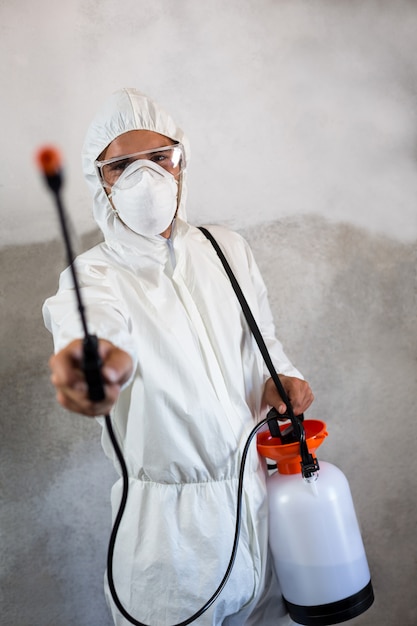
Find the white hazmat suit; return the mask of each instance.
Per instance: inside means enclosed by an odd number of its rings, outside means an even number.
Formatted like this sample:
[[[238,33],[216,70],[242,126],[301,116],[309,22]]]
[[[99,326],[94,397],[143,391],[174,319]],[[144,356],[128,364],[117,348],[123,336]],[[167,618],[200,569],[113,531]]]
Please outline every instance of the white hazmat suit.
[[[167,113],[141,93],[129,88],[112,94],[90,126],[83,149],[83,170],[94,197],[94,216],[104,235],[104,242],[76,258],[76,264],[90,331],[132,354],[136,373],[122,391],[111,416],[129,471],[129,496],[115,548],[114,579],[121,602],[136,619],[152,626],[167,626],[187,619],[209,599],[220,582],[228,564],[233,543],[239,464],[247,436],[261,416],[261,399],[265,380],[269,377],[234,292],[213,247],[198,229],[187,223],[185,213],[186,180],[183,172],[179,209],[169,240],[158,235],[145,238],[128,229],[115,214],[95,172],[94,162],[113,139],[130,130],[151,130],[182,143],[189,158],[188,141]],[[214,605],[195,623],[201,626],[239,626],[257,624],[264,626],[292,623],[286,614],[268,557],[268,524],[264,463],[260,460],[253,441],[245,472],[241,535],[236,561],[229,581]],[[275,335],[266,289],[247,243],[237,234],[217,226],[209,226],[230,263],[263,334],[278,373],[302,378],[301,374],[291,365]],[[44,321],[53,334],[56,352],[82,334],[70,273],[67,269],[61,276],[58,293],[44,303]],[[122,489],[121,479],[112,487],[112,511],[117,512]],[[115,625],[129,624],[118,612],[106,590]],[[103,429],[103,448],[118,468],[107,432]]]

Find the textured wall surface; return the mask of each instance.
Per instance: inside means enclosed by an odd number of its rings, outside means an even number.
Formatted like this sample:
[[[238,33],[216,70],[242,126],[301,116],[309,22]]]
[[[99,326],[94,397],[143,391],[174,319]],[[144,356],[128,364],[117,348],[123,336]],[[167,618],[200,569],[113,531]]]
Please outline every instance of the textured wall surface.
[[[415,324],[416,286],[416,247],[369,235],[349,225],[335,225],[319,217],[278,221],[242,233],[250,241],[268,286],[279,337],[283,340],[288,354],[312,384],[317,399],[306,416],[326,421],[329,435],[318,456],[339,466],[348,476],[364,539],[376,594],[374,607],[350,623],[365,626],[414,626],[417,622],[414,582],[417,576],[415,541],[417,510],[415,476],[417,471],[415,402],[417,333]],[[100,428],[95,421],[66,413],[56,405],[46,363],[53,344],[39,317],[43,299],[55,290],[58,272],[64,263],[60,244],[48,243],[4,249],[0,254],[2,307],[8,323],[2,325],[1,393],[1,519],[1,623],[17,626],[111,626],[101,589],[110,527],[109,490],[116,474],[100,449]]]
[[[65,166],[65,198],[83,249],[97,239],[90,211],[91,202],[80,171],[80,152],[87,124],[104,97],[122,86],[136,86],[161,102],[184,128],[192,142],[188,212],[192,223],[220,222],[240,231],[250,241],[268,286],[277,329],[289,356],[311,382],[317,399],[307,415],[327,421],[329,435],[318,456],[340,466],[348,477],[363,532],[376,594],[375,606],[351,623],[366,626],[415,626],[417,622],[415,591],[417,564],[416,416],[416,304],[417,174],[416,151],[417,107],[416,0],[229,0],[158,2],[151,0],[37,0],[0,1],[0,68],[3,159],[0,174],[0,307],[0,443],[0,623],[9,626],[111,626],[101,589],[110,527],[109,490],[116,474],[101,452],[98,423],[62,411],[55,402],[46,364],[53,344],[41,320],[41,302],[56,290],[58,275],[65,264],[52,204],[33,165],[33,153],[38,146],[50,141],[62,149]]]

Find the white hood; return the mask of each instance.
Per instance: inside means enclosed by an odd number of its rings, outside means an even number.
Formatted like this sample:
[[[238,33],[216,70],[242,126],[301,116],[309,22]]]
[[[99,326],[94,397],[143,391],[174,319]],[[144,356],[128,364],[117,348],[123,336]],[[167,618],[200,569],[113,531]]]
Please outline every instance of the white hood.
[[[134,130],[151,130],[183,144],[187,164],[189,160],[189,146],[187,138],[168,113],[156,103],[145,95],[133,88],[124,88],[112,94],[104,103],[94,118],[87,132],[82,152],[82,165],[84,174],[94,199],[93,214],[96,221],[103,233],[106,241],[111,246],[125,244],[136,247],[142,237],[129,230],[114,213],[97,175],[94,162],[107,146],[117,137],[126,132]],[[185,202],[186,198],[186,169],[182,173],[180,201],[177,216],[186,222]]]

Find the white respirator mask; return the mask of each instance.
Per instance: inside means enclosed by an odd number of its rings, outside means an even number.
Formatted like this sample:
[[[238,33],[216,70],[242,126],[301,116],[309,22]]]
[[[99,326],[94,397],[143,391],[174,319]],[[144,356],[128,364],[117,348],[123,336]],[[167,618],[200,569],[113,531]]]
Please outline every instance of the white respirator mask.
[[[146,160],[137,160],[128,166],[111,189],[110,198],[117,214],[126,226],[136,233],[145,236],[151,236],[160,234],[167,230],[174,218],[177,208],[178,184],[174,176],[156,163]]]

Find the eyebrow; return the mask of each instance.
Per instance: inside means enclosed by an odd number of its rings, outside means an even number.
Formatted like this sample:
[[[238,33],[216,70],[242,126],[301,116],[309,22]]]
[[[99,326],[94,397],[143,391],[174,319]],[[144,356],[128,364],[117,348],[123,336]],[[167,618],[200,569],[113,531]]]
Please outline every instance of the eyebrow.
[[[103,161],[109,161],[127,159],[137,154],[146,153],[152,153],[162,152],[168,150],[172,148],[178,147],[179,142],[176,143],[147,149],[143,150],[139,150],[127,154],[123,154],[104,159],[97,159],[98,162]]]

